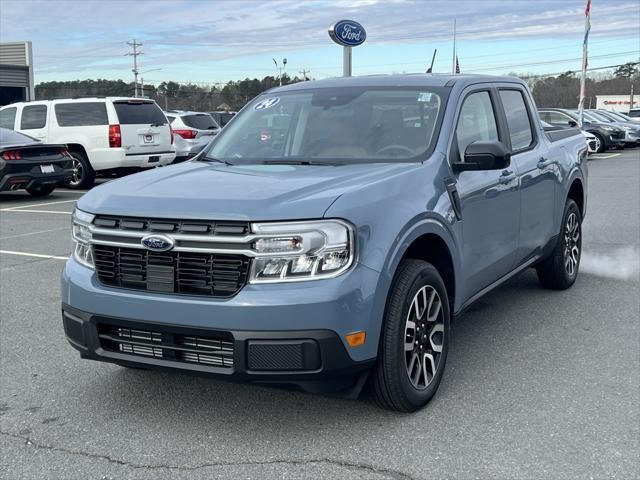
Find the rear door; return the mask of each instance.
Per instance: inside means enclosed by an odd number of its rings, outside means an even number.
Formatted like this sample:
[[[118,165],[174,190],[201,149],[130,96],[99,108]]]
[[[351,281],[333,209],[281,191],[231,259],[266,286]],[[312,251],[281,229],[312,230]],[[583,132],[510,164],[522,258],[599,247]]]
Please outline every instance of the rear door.
[[[539,124],[533,115],[535,111],[523,89],[511,85],[499,88],[499,97],[505,117],[508,134],[505,140],[512,153],[511,162],[517,171],[520,182],[521,200],[521,215],[519,231],[519,244],[516,260],[517,265],[540,253],[552,236],[556,234],[554,224],[556,204],[556,186],[560,172],[556,155],[562,153],[560,148],[550,150],[539,130]]]
[[[151,155],[172,152],[171,145],[171,136],[169,124],[164,114],[155,102],[141,99],[130,99],[126,100],[114,100],[113,104],[120,124],[122,143],[126,155]]]

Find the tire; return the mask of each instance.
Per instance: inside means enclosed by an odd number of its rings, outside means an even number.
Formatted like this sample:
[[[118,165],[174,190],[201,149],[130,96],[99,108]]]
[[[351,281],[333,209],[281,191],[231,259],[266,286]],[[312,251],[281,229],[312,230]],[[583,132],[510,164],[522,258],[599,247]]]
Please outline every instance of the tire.
[[[47,186],[43,187],[42,186],[38,187],[31,187],[26,189],[27,192],[31,195],[35,197],[41,197],[46,196],[53,192],[55,188],[55,187],[51,186]]]
[[[443,374],[447,355],[450,330],[450,313],[448,297],[444,283],[440,275],[433,265],[421,260],[407,259],[401,262],[396,273],[387,303],[379,348],[378,359],[369,378],[371,395],[376,404],[383,408],[403,412],[413,412],[427,404],[437,390]],[[410,327],[412,322],[416,328]]]
[[[546,288],[558,290],[564,290],[569,288],[574,284],[578,274],[581,253],[582,231],[581,227],[582,219],[580,211],[577,205],[572,199],[568,199],[566,203],[561,228],[556,245],[551,255],[544,261],[536,267],[538,278],[541,284]]]
[[[95,172],[91,166],[84,153],[75,150],[70,152],[70,154],[73,159],[73,172],[72,179],[68,184],[69,187],[73,189],[87,189],[92,187],[95,183]]]
[[[603,153],[606,149],[606,147],[604,139],[601,135],[597,133],[593,133],[593,134],[597,139],[599,143],[595,153]]]

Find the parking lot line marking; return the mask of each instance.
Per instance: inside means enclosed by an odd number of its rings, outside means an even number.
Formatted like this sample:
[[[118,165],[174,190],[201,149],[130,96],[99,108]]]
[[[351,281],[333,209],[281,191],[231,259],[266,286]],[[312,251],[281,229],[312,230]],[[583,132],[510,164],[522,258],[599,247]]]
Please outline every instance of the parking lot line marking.
[[[615,154],[603,155],[605,156],[599,155],[596,157],[594,158],[601,159],[605,159],[619,156],[622,154],[618,153],[613,153]]]
[[[67,260],[69,257],[59,256],[49,255],[30,253],[5,250],[0,250],[0,254],[5,254],[23,256],[39,258],[50,259],[63,260]]]
[[[36,204],[22,205],[13,207],[9,207],[5,209],[2,209],[2,211],[14,210],[18,210],[23,209],[34,207],[39,207],[57,204],[69,203],[73,202],[77,202],[77,198],[73,200],[58,201],[52,202],[40,203]]]
[[[63,228],[51,229],[38,231],[19,234],[0,237],[0,240],[3,240],[15,238],[26,236],[35,235],[44,233],[57,232],[55,231],[69,230],[67,229],[69,228],[65,227]]]
[[[24,213],[44,213],[59,214],[72,215],[72,212],[57,211],[43,210],[24,210],[4,209],[0,209],[0,212]]]

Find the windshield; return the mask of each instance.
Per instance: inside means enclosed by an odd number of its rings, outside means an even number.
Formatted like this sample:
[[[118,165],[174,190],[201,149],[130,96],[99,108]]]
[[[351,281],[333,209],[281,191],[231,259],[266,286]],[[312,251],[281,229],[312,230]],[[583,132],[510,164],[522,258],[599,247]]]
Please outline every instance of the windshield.
[[[211,146],[206,156],[232,163],[310,162],[329,163],[376,162],[387,161],[419,161],[434,148],[447,90],[440,88],[405,89],[401,88],[352,88],[329,88],[265,94],[258,97],[240,112],[235,120],[223,129]]]

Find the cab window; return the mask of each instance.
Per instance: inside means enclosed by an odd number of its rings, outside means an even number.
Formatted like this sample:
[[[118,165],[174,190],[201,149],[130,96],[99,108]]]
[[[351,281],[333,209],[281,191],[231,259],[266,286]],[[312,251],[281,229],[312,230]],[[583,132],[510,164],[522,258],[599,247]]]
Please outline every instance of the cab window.
[[[512,151],[515,152],[526,149],[533,144],[533,133],[527,107],[521,91],[517,90],[500,90],[500,96],[506,117],[511,143]]]

